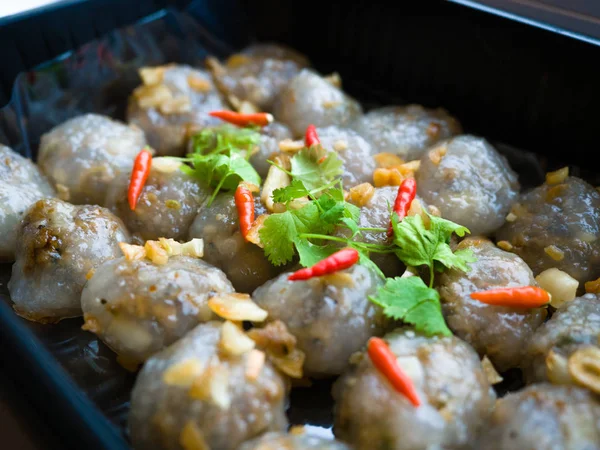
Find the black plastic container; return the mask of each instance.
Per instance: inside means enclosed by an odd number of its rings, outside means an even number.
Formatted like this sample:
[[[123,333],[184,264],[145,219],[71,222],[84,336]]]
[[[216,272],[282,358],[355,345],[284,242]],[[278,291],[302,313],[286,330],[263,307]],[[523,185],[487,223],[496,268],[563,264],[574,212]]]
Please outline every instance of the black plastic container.
[[[596,144],[596,105],[600,103],[600,89],[594,69],[600,50],[592,36],[581,34],[578,39],[506,17],[447,1],[391,2],[380,0],[350,2],[338,0],[332,1],[230,0],[129,2],[88,0],[67,2],[31,15],[13,18],[0,25],[0,104],[13,99],[11,115],[4,115],[4,120],[16,120],[15,133],[0,136],[0,140],[17,146],[23,152],[34,156],[37,136],[52,124],[14,104],[15,97],[21,98],[28,93],[11,90],[16,72],[24,71],[167,6],[184,7],[204,31],[193,38],[217,54],[243,46],[252,39],[284,42],[307,54],[320,72],[339,71],[346,90],[367,105],[415,102],[430,106],[443,106],[460,119],[466,131],[537,153],[549,170],[565,163],[575,166],[591,181],[599,181],[588,162]],[[124,427],[128,404],[128,392],[135,377],[116,366],[114,355],[91,334],[80,331],[80,321],[70,320],[54,326],[33,325],[15,316],[6,294],[9,266],[0,269],[0,329],[2,362],[59,436],[67,447],[110,449],[129,448]],[[324,384],[311,396],[298,395],[291,416],[294,423],[303,423],[308,418],[317,425],[327,426],[331,415],[319,402],[327,402],[328,385]],[[181,57],[202,59],[204,49],[180,45],[174,52]],[[161,20],[180,28],[178,15],[167,14]],[[108,100],[103,106],[119,116],[119,105]],[[127,83],[115,92],[127,92]]]

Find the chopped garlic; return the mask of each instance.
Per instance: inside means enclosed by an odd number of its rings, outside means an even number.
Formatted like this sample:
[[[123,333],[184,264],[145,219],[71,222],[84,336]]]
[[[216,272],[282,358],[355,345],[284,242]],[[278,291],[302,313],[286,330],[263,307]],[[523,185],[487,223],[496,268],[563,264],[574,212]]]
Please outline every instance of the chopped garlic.
[[[556,261],[560,261],[564,259],[564,253],[560,248],[555,245],[551,245],[544,248],[544,252],[554,260]]]
[[[167,86],[161,84],[159,85],[148,86],[144,85],[140,86],[133,91],[133,95],[137,100],[140,108],[145,109],[159,106],[163,103],[173,99],[172,93]]]
[[[593,293],[595,294],[600,293],[600,278],[598,278],[598,279],[586,282],[585,285],[585,289],[586,293]],[[600,340],[600,336],[599,334],[599,338]]]
[[[509,212],[505,219],[508,222],[514,222],[517,218],[517,214],[516,216],[513,212]]]
[[[119,246],[126,260],[131,261],[136,260],[140,260],[146,258],[146,250],[144,247],[137,245],[133,245],[123,242],[119,242]]]
[[[436,165],[439,165],[442,159],[446,154],[448,149],[446,148],[448,147],[444,144],[442,145],[437,147],[429,151],[428,154],[429,159]]]
[[[189,96],[181,95],[180,96],[169,99],[162,102],[158,105],[161,112],[166,115],[171,114],[176,114],[190,112],[192,109],[191,101]]]
[[[188,358],[169,367],[163,374],[162,379],[164,383],[170,386],[174,386],[189,387],[197,377],[203,373],[204,369],[204,365],[201,360],[194,358]]]
[[[342,82],[341,77],[338,72],[334,72],[329,75],[325,76],[323,79],[335,87],[340,88],[342,87]]]
[[[221,333],[219,345],[222,351],[226,354],[233,356],[239,356],[252,350],[255,346],[255,342],[245,334],[245,332],[236,325],[230,321],[225,321],[221,328]]]
[[[138,69],[138,73],[141,79],[143,84],[147,86],[151,86],[158,85],[162,83],[164,79],[164,74],[168,66],[157,66],[155,67],[143,67]]]
[[[166,157],[157,157],[152,159],[152,169],[159,171],[163,173],[172,173],[180,169],[182,163],[172,158]]]
[[[147,241],[144,246],[146,253],[146,257],[151,260],[154,264],[161,265],[165,265],[168,261],[168,254],[166,250],[156,241]]]
[[[56,183],[56,188],[59,199],[69,202],[71,197],[70,190],[67,186],[60,183]]]
[[[261,200],[269,212],[274,212],[275,203],[272,197],[273,192],[277,189],[291,185],[291,180],[289,175],[277,167],[273,165],[269,169],[267,176],[264,182],[261,196]],[[275,163],[280,166],[280,158],[276,156]]]
[[[546,174],[546,184],[551,185],[563,183],[567,179],[569,175],[569,170],[568,166]]]
[[[501,249],[506,251],[510,251],[513,249],[513,245],[509,242],[505,240],[502,240],[497,242],[497,247]]]
[[[208,306],[214,313],[223,318],[228,320],[260,322],[264,321],[268,315],[267,311],[260,308],[257,304],[253,302],[248,294],[232,293],[226,293],[211,298],[208,302]]]
[[[270,216],[267,214],[262,214],[255,219],[247,234],[246,239],[247,241],[252,243],[256,245],[261,248],[265,248],[261,241],[259,233],[264,225],[264,221]]]
[[[192,257],[201,258],[204,256],[204,244],[203,239],[198,238],[194,238],[189,241],[181,244],[181,254],[184,256],[188,256]]]
[[[198,92],[206,93],[212,91],[212,86],[211,82],[207,79],[198,76],[193,74],[190,74],[187,79],[188,85],[194,90]]]
[[[301,140],[297,140],[285,139],[279,142],[279,149],[283,152],[288,152],[293,153],[297,152],[303,148],[304,148],[304,142]]]
[[[577,290],[579,285],[578,281],[565,272],[555,268],[551,268],[542,272],[537,276],[535,278],[541,288],[542,288],[550,293],[551,297],[550,304],[557,309],[565,303],[573,300],[576,296]]]
[[[206,441],[202,432],[198,427],[193,420],[188,420],[186,424],[182,429],[179,438],[179,443],[184,450],[211,450],[210,447]]]
[[[226,367],[214,362],[213,364],[198,377],[194,381],[188,393],[190,397],[200,400],[210,401],[221,409],[226,410],[231,405],[231,396],[229,392],[229,372]]]
[[[488,381],[492,385],[497,384],[503,381],[502,377],[497,371],[487,356],[486,354],[482,359],[481,364],[484,372]]]
[[[347,141],[340,139],[341,140],[336,140],[333,144],[333,148],[336,152],[340,152],[346,150],[348,147],[348,145]]]
[[[248,380],[252,381],[256,380],[259,376],[265,363],[266,356],[264,352],[256,349],[252,349],[247,356],[246,367],[245,375]]]
[[[263,328],[253,328],[248,332],[248,336],[256,342],[257,347],[265,351],[270,361],[281,371],[292,378],[300,379],[303,375],[303,365],[305,358],[305,354],[300,350],[296,348],[296,339],[288,330],[285,324],[279,320],[276,320],[268,324]]]

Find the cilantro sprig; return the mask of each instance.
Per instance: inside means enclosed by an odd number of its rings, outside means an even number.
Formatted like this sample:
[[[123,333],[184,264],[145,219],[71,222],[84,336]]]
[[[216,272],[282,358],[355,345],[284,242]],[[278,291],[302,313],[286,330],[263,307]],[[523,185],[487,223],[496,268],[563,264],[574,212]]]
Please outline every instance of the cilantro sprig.
[[[192,139],[193,145],[193,152],[188,154],[185,158],[175,158],[190,165],[181,166],[182,171],[194,177],[206,185],[213,188],[212,194],[208,201],[208,207],[221,190],[234,190],[241,181],[246,181],[257,185],[261,184],[261,178],[248,160],[260,141],[260,134],[256,128],[242,128],[227,124],[218,127],[205,129],[196,134]]]

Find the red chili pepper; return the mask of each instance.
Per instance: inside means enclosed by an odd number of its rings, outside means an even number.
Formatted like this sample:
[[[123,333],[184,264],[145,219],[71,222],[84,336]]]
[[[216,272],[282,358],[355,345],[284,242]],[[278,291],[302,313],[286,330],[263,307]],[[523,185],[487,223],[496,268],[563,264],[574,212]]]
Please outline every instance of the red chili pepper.
[[[551,295],[545,290],[538,287],[530,286],[522,286],[524,287],[505,288],[493,289],[484,291],[474,292],[470,294],[471,298],[486,304],[498,306],[521,308],[539,308],[549,303],[551,299]]]
[[[262,112],[249,114],[244,114],[227,110],[221,110],[219,111],[213,111],[209,113],[209,115],[241,127],[253,124],[260,126],[265,126],[274,121],[272,114]]]
[[[347,248],[339,251],[320,261],[311,267],[301,269],[288,276],[288,280],[294,281],[301,280],[306,280],[311,278],[329,274],[351,267],[359,260],[359,254],[355,249]]]
[[[405,218],[416,195],[417,187],[415,178],[406,178],[399,187],[393,208],[393,210],[398,216],[399,221],[401,221]],[[390,237],[394,234],[391,221],[388,230],[388,237]]]
[[[416,407],[420,406],[421,402],[412,381],[399,365],[396,356],[383,339],[376,337],[372,337],[368,343],[368,354],[375,367],[383,374],[397,391],[402,394]]]
[[[240,184],[236,189],[234,197],[239,219],[240,230],[245,240],[254,221],[255,214],[254,205],[254,198],[252,192],[246,187]]]
[[[150,172],[152,160],[152,154],[147,146],[138,153],[135,159],[129,185],[128,194],[128,200],[131,210],[135,210],[137,202]]]
[[[317,133],[315,125],[311,124],[307,127],[305,134],[305,143],[306,147],[311,147],[311,146],[320,144],[320,140]]]

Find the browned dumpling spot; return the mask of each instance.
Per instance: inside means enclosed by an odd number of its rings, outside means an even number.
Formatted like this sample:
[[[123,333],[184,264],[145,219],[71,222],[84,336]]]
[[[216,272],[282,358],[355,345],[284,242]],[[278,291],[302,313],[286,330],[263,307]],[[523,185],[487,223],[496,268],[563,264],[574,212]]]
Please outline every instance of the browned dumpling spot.
[[[121,256],[119,242],[128,242],[130,237],[122,222],[105,208],[87,205],[75,206],[57,199],[47,199],[36,202],[26,213],[18,230],[16,252],[16,259],[8,286],[15,310],[22,316],[31,320],[54,322],[64,318],[73,317],[81,315],[81,293],[88,278],[95,268],[104,262]]]
[[[8,147],[0,145],[0,232],[2,236],[0,243],[0,261],[13,261],[15,248],[18,225],[23,215],[28,208],[37,201],[43,198],[54,197],[56,193],[46,178],[32,161],[18,154]]]

